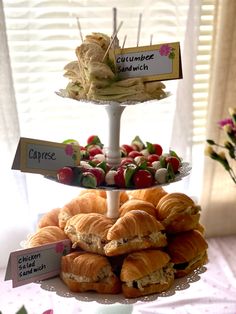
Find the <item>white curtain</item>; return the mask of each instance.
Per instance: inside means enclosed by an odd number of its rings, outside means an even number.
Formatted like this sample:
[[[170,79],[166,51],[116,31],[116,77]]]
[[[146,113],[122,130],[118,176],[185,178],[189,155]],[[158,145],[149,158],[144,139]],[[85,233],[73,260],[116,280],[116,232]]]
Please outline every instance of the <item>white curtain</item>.
[[[0,263],[0,267],[6,265],[7,259],[10,252],[19,248],[19,239],[24,239],[31,229],[32,224],[31,223],[30,214],[28,210],[27,193],[25,182],[25,176],[18,172],[14,172],[10,170],[19,136],[19,125],[14,92],[8,48],[6,35],[2,1],[0,3],[0,40],[1,44],[0,51],[0,108],[0,180],[1,209],[0,230],[0,242],[1,246]]]
[[[209,95],[209,101],[207,127],[207,138],[214,140],[217,143],[223,144],[226,140],[226,136],[217,126],[217,122],[229,116],[228,107],[236,107],[236,57],[235,53],[236,47],[236,2],[233,0],[220,0],[216,11],[217,17],[217,27],[215,33],[215,46],[212,58],[213,62],[211,76],[211,87]],[[206,227],[208,236],[236,234],[236,186],[230,178],[228,174],[220,164],[206,157],[205,162],[203,182],[204,182],[201,202],[203,209],[202,221]]]
[[[186,21],[185,38],[182,50],[183,79],[179,81],[176,96],[176,107],[173,122],[171,141],[170,147],[171,147],[177,150],[185,161],[189,161],[193,167],[192,151],[193,119],[193,91],[195,70],[197,54],[199,35],[200,9],[200,0],[191,0],[189,4],[188,16]],[[189,194],[194,197],[199,198],[199,188],[196,182],[196,177],[200,177],[195,175],[195,169],[193,168],[190,176],[186,178],[178,184],[173,185],[170,189]]]
[[[95,108],[89,107],[92,115],[100,119],[95,125],[87,124],[82,124],[86,115],[84,106],[76,109],[81,112],[78,118],[70,115],[75,104],[66,104],[54,96],[51,99],[51,108],[35,100],[29,110],[34,116],[22,115],[24,124],[20,121],[20,132],[17,110],[22,109],[16,106],[4,23],[4,19],[1,0],[1,42],[0,48],[1,52],[0,110],[1,114],[1,153],[1,174],[2,178],[1,183],[4,217],[1,221],[0,232],[1,245],[0,266],[4,265],[10,252],[19,246],[19,242],[26,237],[27,233],[31,231],[34,225],[36,213],[32,208],[37,209],[44,207],[44,211],[53,207],[61,206],[60,202],[66,194],[72,192],[53,183],[46,186],[45,181],[37,176],[26,175],[27,180],[30,184],[25,185],[25,176],[21,173],[10,170],[19,136],[25,136],[58,141],[63,139],[59,136],[64,132],[64,139],[69,138],[74,130],[84,139],[94,131],[94,127],[105,135],[104,126],[105,126],[104,113]],[[171,21],[178,29],[179,17],[187,21],[185,25],[181,24],[179,28],[180,37],[184,39],[182,43],[183,79],[179,81],[177,96],[173,85],[173,95],[170,100],[161,104],[156,103],[148,106],[144,104],[127,108],[121,122],[121,142],[126,141],[141,132],[145,140],[153,141],[158,138],[167,138],[167,143],[171,143],[171,148],[175,150],[187,160],[191,162],[191,146],[192,110],[192,96],[194,69],[196,55],[197,33],[201,1],[192,1],[180,0],[176,2],[169,1],[168,9],[176,12],[176,20]],[[152,6],[156,1],[140,1],[139,8],[144,6],[148,25],[146,29],[152,31],[156,26],[151,24]],[[119,2],[123,13],[129,15],[125,10],[126,3],[135,5],[137,1],[112,1],[111,6],[116,5],[119,9]],[[169,188],[177,191],[186,191],[188,180]],[[67,127],[61,128],[62,119],[65,115],[68,122]],[[180,10],[183,5],[189,7],[186,11],[187,19]],[[50,118],[55,113],[59,117],[58,121],[53,119],[52,126]],[[99,5],[100,1],[93,1],[91,4]],[[163,42],[164,38],[159,37],[158,41]],[[149,38],[151,33],[147,33],[145,38]],[[48,109],[50,115],[45,120]],[[28,200],[29,198],[31,206],[29,211]],[[89,0],[86,5],[91,5]],[[25,124],[29,119],[29,125]],[[54,129],[55,133],[49,132]],[[32,125],[32,130],[28,127]],[[173,134],[171,134],[173,125]],[[165,149],[169,148],[169,144]]]

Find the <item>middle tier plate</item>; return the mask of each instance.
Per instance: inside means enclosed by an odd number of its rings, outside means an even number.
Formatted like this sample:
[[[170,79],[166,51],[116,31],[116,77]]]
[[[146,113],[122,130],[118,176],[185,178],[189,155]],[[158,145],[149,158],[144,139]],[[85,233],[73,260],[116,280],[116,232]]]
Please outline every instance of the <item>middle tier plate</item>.
[[[190,164],[187,162],[183,162],[180,168],[179,167],[179,172],[176,174],[174,179],[162,184],[157,184],[153,185],[150,187],[148,187],[149,189],[157,187],[161,187],[181,181],[184,178],[190,174],[191,168]],[[99,186],[97,186],[96,189],[112,191],[119,190],[117,191],[128,190],[133,190],[137,189],[133,187],[121,188],[115,186],[101,185]],[[45,176],[46,179],[51,180],[60,184],[65,184],[63,183],[58,181],[57,177],[49,176]],[[70,186],[79,188],[83,188],[88,189],[88,187],[86,187],[79,185],[74,184],[70,184]]]

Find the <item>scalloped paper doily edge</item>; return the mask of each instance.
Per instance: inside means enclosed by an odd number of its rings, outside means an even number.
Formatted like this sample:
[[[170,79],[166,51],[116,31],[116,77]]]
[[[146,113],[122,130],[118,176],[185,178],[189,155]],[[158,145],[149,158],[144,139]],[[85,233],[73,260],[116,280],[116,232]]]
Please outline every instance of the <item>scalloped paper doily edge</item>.
[[[207,269],[204,265],[196,269],[191,273],[181,278],[175,279],[174,283],[168,290],[161,293],[149,295],[143,297],[130,299],[126,298],[121,294],[99,294],[94,292],[86,293],[76,293],[70,292],[68,288],[62,281],[59,276],[54,278],[42,281],[35,283],[40,284],[41,289],[55,293],[59,296],[66,298],[74,298],[81,302],[95,302],[106,305],[117,303],[122,304],[134,304],[137,302],[151,302],[155,301],[160,297],[170,297],[174,295],[178,291],[189,289],[191,284],[200,280],[201,279],[200,275],[204,273]]]

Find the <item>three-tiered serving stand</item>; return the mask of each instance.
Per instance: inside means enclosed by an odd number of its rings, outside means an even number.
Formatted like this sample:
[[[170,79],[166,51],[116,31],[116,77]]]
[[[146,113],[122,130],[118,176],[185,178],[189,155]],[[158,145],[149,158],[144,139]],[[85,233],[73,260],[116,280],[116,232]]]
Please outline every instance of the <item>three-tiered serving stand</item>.
[[[77,300],[85,302],[84,313],[87,312],[87,303],[90,302],[94,305],[89,309],[90,313],[111,313],[115,314],[122,313],[132,313],[133,305],[138,300],[147,302],[156,300],[157,295],[151,295],[136,299],[127,299],[122,295],[102,295],[95,293],[83,293],[76,294],[68,291],[68,289],[59,278],[54,278],[41,282],[42,289],[53,291],[61,296],[68,297],[73,297]],[[122,114],[125,108],[130,104],[134,105],[137,103],[122,103],[111,101],[112,102],[97,103],[91,102],[95,105],[97,104],[104,107],[108,116],[108,135],[106,151],[106,162],[111,166],[115,168],[119,166],[121,161],[120,142],[120,123]],[[120,197],[121,189],[114,187],[97,187],[97,189],[101,188],[106,190],[107,200],[107,217],[115,219],[119,218]],[[185,278],[175,282],[170,292],[163,292],[161,295],[165,296],[172,295],[175,289],[181,290],[189,286]],[[189,174],[190,168],[188,163],[184,163],[180,169],[180,173],[173,182],[180,180]],[[117,42],[116,17],[116,9],[113,9],[113,26],[115,42]],[[198,279],[198,275],[201,271],[198,270],[198,274],[196,271],[192,276],[191,281],[194,281],[194,276]],[[113,306],[110,309],[107,305]]]

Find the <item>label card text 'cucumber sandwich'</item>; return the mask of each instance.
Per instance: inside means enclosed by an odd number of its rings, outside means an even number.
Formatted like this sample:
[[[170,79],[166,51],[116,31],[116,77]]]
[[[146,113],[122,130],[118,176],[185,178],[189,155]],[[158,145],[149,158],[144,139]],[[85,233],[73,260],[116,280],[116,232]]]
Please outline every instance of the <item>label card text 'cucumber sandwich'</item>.
[[[80,155],[79,146],[74,144],[65,144],[33,139],[25,138],[20,138],[20,139],[15,156],[12,167],[12,169],[20,170],[24,172],[35,173],[46,175],[55,175],[58,169],[65,166],[75,166],[79,164],[80,159]]]
[[[142,78],[146,81],[158,81],[165,80],[178,79],[182,78],[182,70],[181,61],[180,46],[178,42],[174,42],[176,43],[171,43],[139,47],[120,49],[116,49],[110,52],[110,56],[114,58],[115,54],[115,59],[116,69],[119,75],[122,79],[129,78],[134,78],[138,77]]]
[[[19,250],[11,253],[9,259],[5,276],[5,280],[12,280],[13,287],[19,286],[33,282],[50,278],[56,276],[60,273],[61,261],[61,257],[66,254],[70,253],[71,248],[71,244],[70,240],[65,240],[61,241],[32,248]]]

